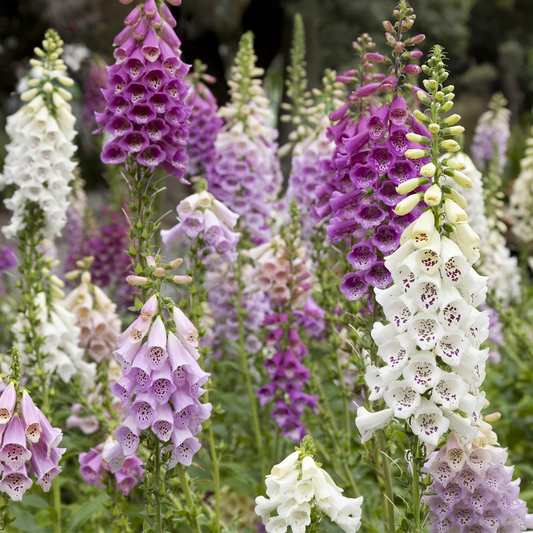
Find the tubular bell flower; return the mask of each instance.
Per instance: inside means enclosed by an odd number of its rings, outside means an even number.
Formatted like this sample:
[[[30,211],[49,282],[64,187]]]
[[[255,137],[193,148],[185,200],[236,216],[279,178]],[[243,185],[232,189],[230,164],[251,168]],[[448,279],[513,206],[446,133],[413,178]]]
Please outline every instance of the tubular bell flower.
[[[278,132],[265,124],[266,120],[271,114],[258,77],[264,72],[255,67],[255,57],[253,49],[253,36],[249,31],[241,39],[234,66],[232,67],[231,100],[227,105],[219,110],[219,116],[226,118],[226,129],[219,133],[215,142],[216,156],[214,167],[206,176],[210,190],[215,197],[241,216],[241,228],[246,229],[255,244],[259,244],[270,239],[270,230],[266,224],[282,184],[282,177],[276,155],[277,145],[275,141]]]
[[[5,147],[8,153],[5,160],[4,171],[0,176],[0,188],[4,188],[8,185],[15,185],[16,189],[12,197],[4,201],[7,208],[13,212],[11,223],[2,229],[7,238],[14,238],[26,225],[26,210],[30,204],[36,204],[43,213],[44,223],[44,236],[47,238],[59,236],[67,220],[68,196],[71,189],[69,183],[74,180],[74,170],[77,164],[70,160],[77,148],[73,142],[76,132],[74,128],[75,118],[67,101],[73,96],[61,86],[73,85],[73,80],[61,74],[67,68],[59,57],[62,52],[63,42],[54,30],[48,30],[43,41],[46,50],[52,43],[56,51],[53,59],[51,53],[40,50],[42,60],[32,60],[33,64],[45,67],[42,72],[48,75],[30,80],[31,89],[21,95],[21,99],[27,103],[7,120],[6,130],[10,138],[10,143]]]
[[[104,145],[101,157],[104,164],[118,164],[124,162],[128,156],[143,166],[151,168],[160,165],[170,174],[182,179],[186,169],[186,146],[189,133],[190,106],[184,101],[190,89],[184,80],[190,66],[180,60],[180,42],[168,21],[164,20],[154,6],[156,17],[150,7],[145,5],[134,9],[125,21],[126,27],[115,39],[116,48],[114,52],[116,64],[108,68],[110,88],[103,91],[106,101],[106,110],[102,113],[96,113],[97,134],[105,130],[113,137]]]
[[[361,509],[363,496],[355,499],[342,496],[342,490],[334,482],[328,473],[317,465],[314,460],[316,449],[311,437],[307,436],[303,440],[302,445],[280,463],[272,468],[271,474],[266,476],[266,498],[262,496],[257,497],[255,511],[265,525],[267,531],[287,531],[290,526],[293,533],[305,533],[306,529],[317,517],[312,514],[311,509],[321,515],[326,515],[346,533],[355,533],[361,527]],[[275,509],[277,516],[270,516]]]
[[[471,265],[480,257],[476,247],[480,239],[469,226],[466,213],[456,202],[448,183],[466,165],[448,155],[438,160],[439,154],[428,152],[432,158],[434,182],[443,191],[438,206],[427,208],[420,217],[403,231],[399,248],[385,259],[384,265],[395,283],[387,289],[375,289],[376,300],[382,307],[388,324],[374,323],[372,335],[385,366],[379,368],[368,366],[366,379],[372,393],[370,400],[382,399],[395,418],[407,419],[413,433],[426,445],[437,446],[441,437],[450,429],[459,433],[465,442],[471,441],[477,434],[484,394],[478,390],[485,377],[485,363],[489,351],[480,347],[488,336],[489,314],[476,309],[485,299],[487,291],[487,278],[478,275]],[[444,72],[440,47],[435,47],[433,56],[423,68],[430,77],[424,84],[433,95],[438,89],[445,95],[453,94],[438,81]],[[357,414],[364,439],[368,439],[371,431],[382,426],[377,423],[364,430],[364,418],[371,415],[361,406]],[[427,100],[434,116],[438,116],[438,110],[450,100]],[[372,417],[386,425],[392,416],[389,410],[387,414],[372,413]],[[447,132],[443,127],[433,127],[434,135],[440,141]],[[415,117],[429,126],[429,119],[421,113]],[[453,144],[441,145],[448,146],[448,151],[455,151]],[[466,418],[456,412],[464,413]]]

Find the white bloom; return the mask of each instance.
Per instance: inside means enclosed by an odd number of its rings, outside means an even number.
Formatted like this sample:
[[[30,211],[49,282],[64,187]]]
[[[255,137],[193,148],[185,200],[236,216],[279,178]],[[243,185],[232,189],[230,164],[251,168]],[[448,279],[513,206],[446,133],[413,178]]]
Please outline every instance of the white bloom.
[[[423,397],[420,405],[414,414],[412,426],[413,433],[419,437],[423,442],[436,447],[441,437],[448,429],[450,425],[449,419],[445,418],[441,410],[431,402]]]
[[[372,413],[367,411],[363,406],[358,408],[355,423],[361,434],[363,443],[367,442],[372,437],[372,433],[377,430],[387,426],[394,416],[394,412],[393,409],[386,409]]]

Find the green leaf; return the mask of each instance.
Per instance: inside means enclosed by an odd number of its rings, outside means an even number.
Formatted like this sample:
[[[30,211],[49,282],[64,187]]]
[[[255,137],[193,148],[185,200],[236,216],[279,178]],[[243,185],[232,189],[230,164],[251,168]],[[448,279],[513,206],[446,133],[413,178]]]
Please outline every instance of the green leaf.
[[[77,527],[102,508],[108,498],[106,494],[101,494],[93,500],[89,501],[89,503],[81,508],[79,511],[73,513],[72,518],[68,526],[68,531],[73,531],[71,532],[76,533],[80,530]]]
[[[39,496],[31,494],[25,495],[23,500],[24,506],[39,508],[44,509],[48,509],[49,505],[47,501],[43,498]]]
[[[35,533],[38,529],[37,524],[33,516],[30,512],[14,507],[12,509],[12,513],[16,518],[14,525],[17,529],[22,531],[27,532]]]

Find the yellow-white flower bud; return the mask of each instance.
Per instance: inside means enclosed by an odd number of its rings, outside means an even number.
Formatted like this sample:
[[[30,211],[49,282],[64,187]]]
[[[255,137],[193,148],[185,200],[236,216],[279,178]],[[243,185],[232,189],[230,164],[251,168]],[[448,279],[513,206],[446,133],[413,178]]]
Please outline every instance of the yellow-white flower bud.
[[[173,276],[172,281],[177,284],[187,284],[191,282],[192,282],[192,277],[187,275],[182,275],[180,276],[176,275],[178,276]]]
[[[428,157],[428,152],[424,150],[420,149],[409,149],[405,152],[405,156],[410,159],[419,159],[424,157]]]
[[[396,192],[399,194],[406,194],[412,191],[418,187],[421,183],[421,182],[420,178],[412,178],[402,183],[396,187]]]
[[[420,170],[420,174],[425,177],[433,177],[435,174],[436,170],[436,166],[432,163],[430,162],[423,166]]]
[[[65,283],[57,276],[53,274],[50,277],[50,282],[54,285],[58,287],[63,288],[65,285]]]
[[[467,189],[472,188],[473,184],[471,179],[460,171],[454,171],[454,175],[452,176],[455,182],[459,185]]]
[[[39,60],[32,58],[29,62],[31,66],[37,67],[41,67],[43,66],[43,62]]]
[[[56,90],[61,97],[66,101],[70,101],[72,98],[72,94],[68,91],[64,89],[61,87],[56,87]]]
[[[20,97],[21,100],[29,102],[30,101],[38,95],[39,90],[37,88],[33,88],[23,92]]]
[[[44,58],[46,55],[44,51],[38,47],[35,47],[34,49],[34,53],[38,56],[42,58]]]
[[[431,101],[423,91],[417,91],[416,95],[419,100],[427,105],[431,105]]]
[[[446,197],[444,205],[446,214],[449,221],[454,224],[459,224],[468,222],[468,217],[465,211],[457,204],[452,200]]]
[[[448,159],[446,163],[447,166],[455,170],[459,170],[460,171],[464,170],[468,167],[467,166],[465,162],[454,159]]]
[[[73,270],[68,272],[64,275],[65,279],[69,280],[73,280],[77,278],[81,274],[81,270]]]
[[[399,216],[405,215],[412,211],[418,204],[421,198],[419,194],[414,194],[402,200],[398,203],[394,209],[394,213]]]
[[[449,196],[454,202],[462,208],[465,209],[467,206],[467,202],[465,198],[458,192],[454,189],[452,188],[450,193]]]
[[[54,88],[52,84],[48,81],[44,83],[43,87],[43,91],[46,93],[50,93],[52,92]]]
[[[71,79],[71,78],[64,76],[58,76],[57,78],[58,82],[65,86],[70,86],[74,85],[74,80]]]
[[[91,277],[90,272],[86,271],[82,274],[81,278],[81,282],[85,284],[89,284],[91,281]]]
[[[435,123],[430,123],[432,124],[429,124],[428,128],[431,133],[434,134],[438,133],[440,131],[440,127],[439,124]]]
[[[465,130],[465,128],[461,126],[452,126],[454,127],[446,128],[446,129],[444,133],[447,135],[451,135],[453,136],[462,134]]]
[[[502,415],[498,412],[496,412],[486,415],[483,416],[483,420],[486,422],[491,423],[496,421],[500,419]]]
[[[146,258],[146,262],[148,266],[152,268],[156,267],[156,261],[154,257],[152,256],[147,256]]]
[[[442,193],[441,189],[438,184],[435,183],[429,187],[426,191],[424,195],[424,199],[425,203],[431,206],[435,206],[439,205],[442,199]]]
[[[409,141],[417,143],[422,143],[429,144],[429,140],[427,137],[413,133],[410,133],[406,134],[406,137]]]
[[[183,263],[183,259],[181,258],[177,258],[173,260],[166,265],[169,269],[173,269],[178,267]]]
[[[420,111],[419,110],[415,110],[413,113],[417,121],[423,124],[427,125],[430,123],[430,119]]]
[[[459,238],[467,247],[474,248],[478,245],[480,241],[480,237],[474,232],[468,223],[456,224],[456,231]]]
[[[50,285],[50,290],[51,296],[55,299],[61,299],[65,298],[66,295],[64,291],[63,291],[58,287],[54,285]]]
[[[444,126],[451,126],[457,123],[461,118],[461,116],[457,114],[453,114],[448,117],[442,120],[441,123]]]
[[[161,278],[165,276],[165,269],[161,267],[158,267],[154,269],[153,273],[156,278]]]
[[[412,240],[415,247],[422,248],[429,243],[435,231],[435,220],[433,212],[430,210],[426,210],[415,222],[413,227]]]
[[[450,152],[456,152],[460,150],[460,145],[454,140],[449,139],[445,140],[440,143],[442,148],[443,149]]]
[[[128,284],[136,286],[142,286],[147,284],[149,280],[145,277],[133,275],[129,275],[131,276],[127,276],[126,280]]]
[[[444,113],[449,111],[453,106],[454,105],[452,101],[447,101],[440,107],[439,112]]]

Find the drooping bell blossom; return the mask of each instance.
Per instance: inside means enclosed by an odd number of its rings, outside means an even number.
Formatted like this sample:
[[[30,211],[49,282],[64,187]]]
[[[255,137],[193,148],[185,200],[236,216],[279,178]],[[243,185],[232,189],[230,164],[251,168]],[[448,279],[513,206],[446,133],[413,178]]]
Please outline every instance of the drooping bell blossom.
[[[105,109],[106,105],[106,101],[102,91],[109,88],[109,82],[106,65],[99,59],[91,59],[89,63],[89,70],[87,75],[83,81],[83,104],[82,115],[84,128],[90,133],[96,126],[95,117],[95,113],[102,113]]]
[[[91,283],[91,276],[89,272],[83,272],[80,284],[67,295],[63,301],[64,307],[76,316],[76,324],[80,328],[79,345],[86,354],[86,358],[99,363],[105,359],[110,360],[115,347],[116,339],[120,333],[121,323],[116,311],[116,306],[101,288]]]
[[[143,463],[141,459],[135,455],[124,456],[120,445],[110,437],[106,442],[100,444],[88,452],[79,454],[80,473],[86,482],[90,485],[94,484],[99,487],[103,487],[113,478],[118,490],[127,496],[131,491],[143,477],[144,472]]]
[[[304,533],[312,521],[311,512],[318,513],[319,519],[326,515],[346,533],[355,533],[361,527],[361,518],[363,497],[353,498],[348,498],[342,495],[343,489],[337,486],[328,473],[316,464],[311,454],[307,455],[304,441],[304,446],[291,454],[280,463],[274,466],[270,474],[266,476],[266,496],[257,496],[255,511],[266,527],[267,532],[290,530],[294,533]],[[272,516],[274,510],[276,514]]]
[[[499,352],[499,346],[505,346],[505,339],[502,327],[502,324],[499,319],[500,315],[495,309],[488,306],[487,302],[485,302],[479,307],[483,311],[488,311],[489,317],[489,335],[487,341],[492,344],[488,359],[495,363],[499,363],[501,359],[501,356]]]
[[[327,130],[331,122],[325,116],[316,131],[295,146],[292,153],[291,170],[286,194],[284,198],[286,205],[290,205],[292,200],[296,200],[301,217],[301,234],[304,239],[309,239],[316,225],[316,221],[311,215],[311,210],[316,198],[315,191],[316,187],[326,182],[331,170],[331,160],[334,147],[334,143],[327,137]]]
[[[517,220],[512,229],[513,233],[524,242],[529,243],[533,241],[533,218],[530,216],[533,211],[533,128],[526,143],[526,148],[523,157],[520,162],[520,172],[516,180],[513,185],[513,190],[510,199],[510,208],[509,213]]]
[[[511,111],[504,106],[508,103],[501,93],[495,93],[489,104],[489,110],[483,113],[478,121],[472,143],[471,149],[472,157],[478,167],[485,170],[490,162],[496,157],[498,158],[499,169],[501,170],[505,167],[506,159],[507,144],[510,136],[510,119]]]
[[[199,174],[204,176],[212,172],[216,157],[215,144],[216,137],[223,127],[224,123],[223,119],[217,115],[218,108],[216,99],[206,84],[201,81],[195,81],[192,85],[186,101],[191,108],[189,140],[187,146],[187,151],[189,159],[188,164],[187,173],[192,176]]]
[[[189,466],[194,455],[201,446],[196,436],[201,429],[201,424],[210,416],[211,404],[200,403],[198,399],[205,391],[202,387],[210,376],[198,366],[198,333],[190,321],[178,307],[173,307],[172,314],[176,330],[167,330],[167,321],[159,312],[158,297],[154,294],[145,303],[138,318],[118,337],[115,357],[122,367],[122,377],[117,381],[111,383],[111,391],[128,410],[129,415],[121,425],[116,428],[114,436],[121,447],[125,458],[135,454],[138,448],[140,432],[150,428],[160,441],[165,444],[164,449],[173,451],[169,468],[178,463]]]
[[[211,194],[206,191],[196,193],[182,200],[176,209],[178,214],[179,223],[169,230],[161,230],[162,242],[167,246],[175,240],[190,241],[201,238],[212,251],[216,255],[229,264],[233,264],[237,257],[236,247],[241,234],[234,231],[239,216],[228,208]]]
[[[483,421],[481,429],[472,445],[463,446],[458,435],[451,431],[445,445],[438,451],[434,451],[428,458],[423,471],[431,475],[433,482],[427,491],[435,494],[425,498],[430,509],[428,530],[432,533],[446,533],[456,531],[487,533],[497,532],[501,533],[520,532],[533,527],[533,515],[528,515],[526,503],[519,499],[520,479],[512,481],[514,466],[505,466],[508,456],[506,450],[499,447],[494,432],[490,431],[490,425]]]
[[[14,238],[25,225],[26,206],[30,203],[37,203],[44,215],[44,237],[49,238],[59,236],[67,220],[68,196],[71,190],[69,183],[74,180],[74,171],[77,165],[71,158],[77,150],[73,140],[77,133],[74,129],[75,118],[71,111],[71,107],[66,100],[71,98],[70,93],[57,84],[72,85],[73,81],[61,72],[55,72],[52,81],[35,79],[39,83],[44,82],[47,92],[52,87],[52,98],[42,89],[35,88],[25,92],[22,96],[27,103],[7,119],[6,130],[10,140],[6,146],[7,154],[4,163],[3,174],[0,174],[0,190],[12,184],[15,188],[12,196],[4,200],[5,206],[13,213],[10,223],[1,229],[7,238]],[[36,94],[29,102],[28,98]]]
[[[241,216],[241,230],[245,228],[255,245],[270,240],[271,232],[267,223],[283,181],[277,156],[277,130],[268,125],[271,113],[258,76],[263,74],[262,69],[256,68],[252,34],[248,31],[241,39],[234,66],[232,68],[231,101],[219,110],[219,115],[227,120],[225,129],[217,135],[215,144],[216,156],[213,170],[206,175],[210,190],[215,197]],[[250,78],[243,79],[242,72],[250,72]]]
[[[104,130],[112,136],[103,147],[101,158],[105,164],[117,164],[125,162],[128,156],[142,166],[153,168],[159,165],[168,173],[182,179],[185,173],[187,159],[186,148],[189,132],[190,107],[185,101],[189,88],[184,78],[190,67],[180,60],[180,42],[172,28],[156,9],[157,16],[152,15],[150,6],[143,5],[134,9],[125,21],[126,27],[115,39],[115,64],[108,68],[109,80],[109,89],[103,91],[106,101],[105,112],[96,114],[97,134]]]
[[[494,218],[494,214],[486,212],[486,205],[484,199],[484,191],[482,175],[468,156],[461,151],[454,155],[455,160],[465,165],[466,168],[462,171],[472,182],[473,186],[467,190],[461,187],[452,179],[447,180],[448,184],[461,194],[467,204],[465,210],[468,216],[468,223],[480,238],[479,248],[481,255],[481,259],[477,268],[480,273],[489,277],[488,285],[495,299],[507,305],[512,301],[520,300],[520,274],[516,257],[511,256],[510,250],[507,248],[505,239],[498,229],[497,222]]]
[[[62,433],[60,429],[52,427],[46,417],[34,403],[27,391],[23,390],[20,402],[16,402],[17,394],[12,381],[0,396],[0,432],[2,436],[2,443],[0,449],[0,469],[2,476],[0,483],[0,491],[5,493],[14,501],[20,501],[25,493],[33,484],[31,477],[35,478],[36,484],[41,486],[42,490],[46,492],[50,490],[52,481],[62,469],[57,465],[66,449],[57,447],[62,439]]]

